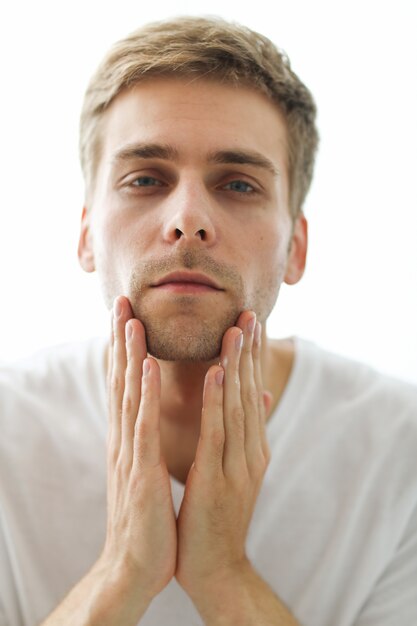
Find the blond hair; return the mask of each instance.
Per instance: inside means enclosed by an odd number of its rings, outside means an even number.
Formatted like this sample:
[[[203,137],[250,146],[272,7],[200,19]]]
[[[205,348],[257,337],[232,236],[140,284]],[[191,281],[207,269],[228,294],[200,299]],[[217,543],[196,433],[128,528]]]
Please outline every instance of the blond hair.
[[[318,143],[318,133],[315,125],[316,107],[311,93],[292,70],[287,56],[266,37],[243,26],[227,22],[220,18],[183,17],[167,21],[152,23],[136,30],[113,46],[96,71],[87,88],[81,113],[80,128],[80,158],[88,196],[93,187],[101,145],[100,122],[106,109],[123,90],[153,76],[205,77],[228,84],[250,86],[262,92],[275,102],[284,116],[287,125],[290,208],[293,219],[300,213],[312,179],[315,156]]]

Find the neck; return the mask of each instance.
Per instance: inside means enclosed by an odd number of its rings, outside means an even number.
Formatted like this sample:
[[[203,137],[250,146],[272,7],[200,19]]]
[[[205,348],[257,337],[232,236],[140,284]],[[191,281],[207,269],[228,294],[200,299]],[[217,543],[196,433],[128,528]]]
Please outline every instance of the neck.
[[[158,361],[161,372],[161,415],[160,419],[161,445],[168,469],[178,480],[184,482],[194,458],[200,432],[200,426],[204,381],[208,368],[219,361],[199,363],[193,363]],[[294,348],[291,340],[267,340],[265,328],[262,329],[262,355],[261,359],[264,388],[272,393],[272,401],[267,420],[272,415],[278,404],[286,385],[293,366],[294,354]]]
[[[184,363],[160,361],[161,376],[161,446],[169,473],[180,482],[185,484],[189,470],[194,460],[200,432],[204,379],[209,367],[215,363]],[[294,356],[294,347],[291,340],[267,340],[265,328],[263,329],[262,344],[263,348],[261,360],[264,388],[272,393],[272,401],[269,413],[266,417],[267,421],[275,410],[286,386],[293,366]]]

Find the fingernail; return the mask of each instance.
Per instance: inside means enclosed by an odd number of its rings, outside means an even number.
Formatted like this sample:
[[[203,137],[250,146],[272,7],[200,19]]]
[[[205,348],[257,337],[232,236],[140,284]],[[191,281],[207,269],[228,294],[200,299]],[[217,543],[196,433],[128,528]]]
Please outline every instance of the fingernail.
[[[248,321],[247,326],[247,330],[252,334],[255,328],[256,322],[256,315],[255,315]]]
[[[241,350],[243,343],[243,333],[241,333],[236,337],[235,342],[236,348],[239,352]]]
[[[116,319],[120,318],[120,317],[122,313],[122,307],[120,301],[117,299],[116,298],[114,305],[114,314]]]
[[[218,385],[222,385],[224,377],[224,370],[218,370],[215,375],[215,378]]]
[[[143,373],[145,376],[149,373],[150,369],[150,366],[149,359],[145,359],[143,363]]]
[[[127,323],[125,329],[126,336],[126,340],[129,341],[131,339],[133,332],[132,324],[131,323]]]

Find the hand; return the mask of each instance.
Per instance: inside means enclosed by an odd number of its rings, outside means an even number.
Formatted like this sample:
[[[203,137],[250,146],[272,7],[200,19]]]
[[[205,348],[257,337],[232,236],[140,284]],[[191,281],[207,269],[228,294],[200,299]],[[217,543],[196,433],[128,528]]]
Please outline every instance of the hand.
[[[177,522],[179,544],[176,577],[179,583],[192,598],[209,587],[211,583],[235,575],[248,566],[245,549],[247,532],[257,498],[269,460],[270,455],[265,433],[266,410],[271,401],[270,392],[264,392],[262,385],[260,354],[260,323],[254,333],[255,319],[253,312],[243,312],[238,321],[238,327],[232,327],[225,333],[222,344],[221,360],[222,366],[214,366],[209,369],[205,380],[200,437],[194,462],[188,476],[183,500]],[[223,385],[219,382],[224,371]],[[243,347],[238,347],[243,336]]]
[[[101,558],[109,570],[121,576],[128,586],[136,587],[139,593],[146,593],[150,599],[156,595],[168,584],[175,572],[177,546],[175,513],[173,506],[169,474],[165,463],[161,457],[159,424],[160,396],[160,372],[158,363],[153,358],[147,358],[147,352],[144,327],[139,320],[135,319],[128,299],[119,296],[116,301],[120,306],[120,314],[113,313],[113,319],[108,373],[109,413],[108,455],[108,513],[106,543]],[[146,374],[147,363],[150,369]],[[132,332],[129,338],[129,328]]]

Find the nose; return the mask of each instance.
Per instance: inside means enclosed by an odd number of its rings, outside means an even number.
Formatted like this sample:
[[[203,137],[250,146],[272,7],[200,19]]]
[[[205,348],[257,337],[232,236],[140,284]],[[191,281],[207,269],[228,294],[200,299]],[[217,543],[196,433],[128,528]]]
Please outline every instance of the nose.
[[[214,244],[216,240],[216,231],[214,223],[213,202],[208,191],[202,182],[191,180],[183,183],[178,183],[177,187],[170,195],[164,214],[163,236],[165,241],[174,244],[180,241],[191,244],[204,242],[206,247]]]

